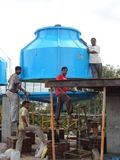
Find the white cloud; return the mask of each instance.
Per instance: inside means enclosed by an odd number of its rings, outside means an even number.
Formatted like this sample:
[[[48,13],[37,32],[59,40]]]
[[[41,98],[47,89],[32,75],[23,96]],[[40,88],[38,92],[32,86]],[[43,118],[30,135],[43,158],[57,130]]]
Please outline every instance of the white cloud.
[[[120,26],[120,4],[119,0],[61,0],[0,0],[0,17],[1,21],[0,30],[0,47],[12,58],[13,66],[19,63],[19,54],[21,49],[32,40],[35,38],[34,33],[36,29],[46,26],[50,26],[56,24],[61,24],[65,26],[73,27],[79,30],[82,34],[81,36],[89,43],[92,36],[96,37],[97,41],[101,48],[101,54],[104,64],[109,63],[115,65],[119,64],[120,54],[119,44],[120,38],[120,34],[119,30]]]

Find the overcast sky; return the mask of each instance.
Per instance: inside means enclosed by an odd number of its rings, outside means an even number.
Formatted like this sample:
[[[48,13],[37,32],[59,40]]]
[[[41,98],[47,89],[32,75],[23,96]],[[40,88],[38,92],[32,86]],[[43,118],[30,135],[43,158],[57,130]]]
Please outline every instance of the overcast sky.
[[[120,0],[0,0],[0,47],[12,60],[12,66],[19,65],[19,60],[20,50],[35,38],[34,32],[39,28],[47,26],[52,26],[56,24],[60,24],[64,26],[72,27],[78,29],[82,34],[81,36],[89,45],[91,37],[96,37],[97,42],[101,49],[101,57],[104,64],[110,64],[116,66],[120,64]],[[3,54],[0,55],[4,58]]]

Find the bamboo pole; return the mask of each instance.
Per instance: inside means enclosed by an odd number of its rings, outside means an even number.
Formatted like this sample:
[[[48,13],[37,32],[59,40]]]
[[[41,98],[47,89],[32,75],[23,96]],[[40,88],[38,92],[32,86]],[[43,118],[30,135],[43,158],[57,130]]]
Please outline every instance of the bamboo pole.
[[[52,86],[50,89],[50,104],[51,118],[51,122],[52,136],[52,159],[55,160],[56,159],[55,156],[55,141],[54,136],[55,138],[54,133],[54,118],[53,105],[53,93],[52,95],[53,91]]]
[[[101,138],[101,153],[100,160],[104,160],[104,144],[105,130],[105,119],[106,105],[106,87],[104,87],[103,90],[103,101],[102,114],[102,125]]]

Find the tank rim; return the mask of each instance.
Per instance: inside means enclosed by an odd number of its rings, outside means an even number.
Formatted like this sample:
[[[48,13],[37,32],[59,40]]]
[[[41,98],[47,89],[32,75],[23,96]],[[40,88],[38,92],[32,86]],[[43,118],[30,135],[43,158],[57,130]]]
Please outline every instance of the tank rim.
[[[81,36],[81,32],[79,30],[75,29],[76,28],[62,26],[57,24],[57,25],[54,26],[44,27],[37,29],[34,33],[35,35],[39,32],[43,30],[52,29],[61,29],[72,30],[79,33]]]

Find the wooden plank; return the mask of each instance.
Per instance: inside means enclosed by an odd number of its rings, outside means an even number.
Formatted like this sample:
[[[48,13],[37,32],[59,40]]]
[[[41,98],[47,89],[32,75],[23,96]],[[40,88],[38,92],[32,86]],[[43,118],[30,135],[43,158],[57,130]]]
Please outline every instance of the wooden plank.
[[[50,92],[50,106],[51,118],[51,122],[52,136],[52,159],[55,160],[56,160],[55,153],[55,140],[54,127],[54,119],[53,106],[53,90],[51,87]]]
[[[102,114],[102,124],[101,137],[101,153],[100,160],[104,160],[104,145],[105,131],[105,122],[106,108],[106,89],[104,86],[103,93],[103,101]]]
[[[104,87],[113,88],[111,87],[116,87],[116,89],[120,89],[120,79],[79,79],[77,80],[61,80],[63,81],[56,80],[46,81],[45,83],[45,87],[65,87],[63,86],[70,87],[74,87],[89,88],[96,88],[100,89]]]

